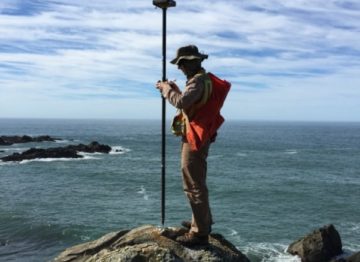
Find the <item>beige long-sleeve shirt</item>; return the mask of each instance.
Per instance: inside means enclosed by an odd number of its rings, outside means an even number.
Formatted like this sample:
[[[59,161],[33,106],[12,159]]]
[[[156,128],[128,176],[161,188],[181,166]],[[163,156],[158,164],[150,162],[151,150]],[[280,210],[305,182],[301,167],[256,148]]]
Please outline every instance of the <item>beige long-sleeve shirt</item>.
[[[175,88],[168,85],[162,89],[162,94],[175,108],[186,110],[200,100],[203,94],[205,88],[204,83],[203,75],[197,75],[187,81],[184,91],[180,92]]]

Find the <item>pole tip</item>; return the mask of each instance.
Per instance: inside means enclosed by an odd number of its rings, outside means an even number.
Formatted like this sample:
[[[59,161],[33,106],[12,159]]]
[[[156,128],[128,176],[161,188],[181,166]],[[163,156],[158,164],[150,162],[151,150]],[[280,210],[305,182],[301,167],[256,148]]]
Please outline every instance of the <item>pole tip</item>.
[[[157,6],[155,7],[164,8],[174,7],[176,6],[176,2],[172,0],[153,0],[153,5]]]

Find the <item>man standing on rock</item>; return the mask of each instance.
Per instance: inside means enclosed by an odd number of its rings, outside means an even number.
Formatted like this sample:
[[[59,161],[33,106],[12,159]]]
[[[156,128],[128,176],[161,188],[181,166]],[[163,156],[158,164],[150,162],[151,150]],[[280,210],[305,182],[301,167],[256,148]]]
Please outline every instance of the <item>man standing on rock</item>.
[[[177,238],[180,243],[189,246],[208,243],[208,236],[211,231],[211,226],[213,222],[209,204],[208,190],[206,185],[207,165],[207,159],[210,143],[215,141],[217,130],[225,120],[219,113],[230,87],[230,83],[220,79],[214,75],[205,71],[201,64],[203,60],[208,58],[208,55],[200,53],[195,45],[190,45],[178,48],[176,57],[170,63],[177,65],[179,69],[183,72],[187,79],[186,85],[182,93],[178,87],[174,82],[168,81],[163,82],[159,81],[155,86],[160,90],[162,94],[172,105],[178,109],[178,113],[174,118],[172,125],[172,130],[174,134],[182,137],[181,160],[181,166],[183,182],[183,189],[189,200],[192,210],[192,220],[182,222],[182,225],[189,228],[189,232]]]

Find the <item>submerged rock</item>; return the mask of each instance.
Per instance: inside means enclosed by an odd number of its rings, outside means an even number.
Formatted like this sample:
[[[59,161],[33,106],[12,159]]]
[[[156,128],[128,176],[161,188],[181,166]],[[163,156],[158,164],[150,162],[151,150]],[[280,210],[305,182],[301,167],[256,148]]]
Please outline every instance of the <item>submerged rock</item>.
[[[212,234],[209,238],[209,244],[196,246],[189,248],[182,245],[174,240],[178,236],[184,234],[186,230],[179,228],[167,228],[163,229],[148,225],[130,230],[110,233],[97,240],[78,245],[67,249],[54,259],[53,262],[93,262],[97,261],[108,262],[112,261],[131,262],[143,261],[158,262],[168,261],[170,262],[193,261],[224,262],[222,261],[235,262],[249,262],[249,259],[239,251],[236,247],[226,240],[219,234]]]
[[[111,147],[107,145],[102,145],[95,141],[87,145],[82,144],[76,145],[71,145],[64,147],[49,148],[45,149],[37,148],[32,148],[28,150],[21,153],[15,153],[11,155],[0,158],[3,161],[19,161],[35,159],[40,158],[82,158],[83,156],[77,153],[80,152],[93,153],[97,152],[104,153],[108,153],[111,151]]]
[[[330,260],[330,259],[340,255],[343,253],[342,248],[342,244],[340,236],[338,232],[333,225],[328,225],[316,230],[302,238],[289,245],[287,252],[293,255],[296,255],[300,257],[302,261],[307,262],[325,262]]]
[[[0,136],[0,145],[11,145],[16,143],[20,143],[39,142],[47,141],[49,142],[53,142],[57,140],[62,140],[60,139],[51,137],[47,135],[34,137],[33,137],[25,135],[23,136]]]

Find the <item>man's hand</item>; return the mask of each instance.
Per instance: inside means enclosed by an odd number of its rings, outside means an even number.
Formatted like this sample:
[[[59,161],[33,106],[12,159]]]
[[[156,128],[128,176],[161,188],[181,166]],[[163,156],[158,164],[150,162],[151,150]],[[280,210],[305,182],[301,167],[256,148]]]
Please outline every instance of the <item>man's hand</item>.
[[[169,81],[158,81],[156,84],[156,88],[160,90],[160,92],[162,92],[164,88],[171,88],[171,87],[168,82]]]
[[[181,91],[177,85],[176,86],[175,79],[174,81],[170,81],[169,84],[171,86],[172,90],[180,94],[181,94]]]
[[[180,94],[181,94],[181,92],[179,88],[174,81],[158,81],[156,84],[156,88],[160,90],[162,93],[163,91],[163,89],[171,89],[171,90],[176,92]]]

